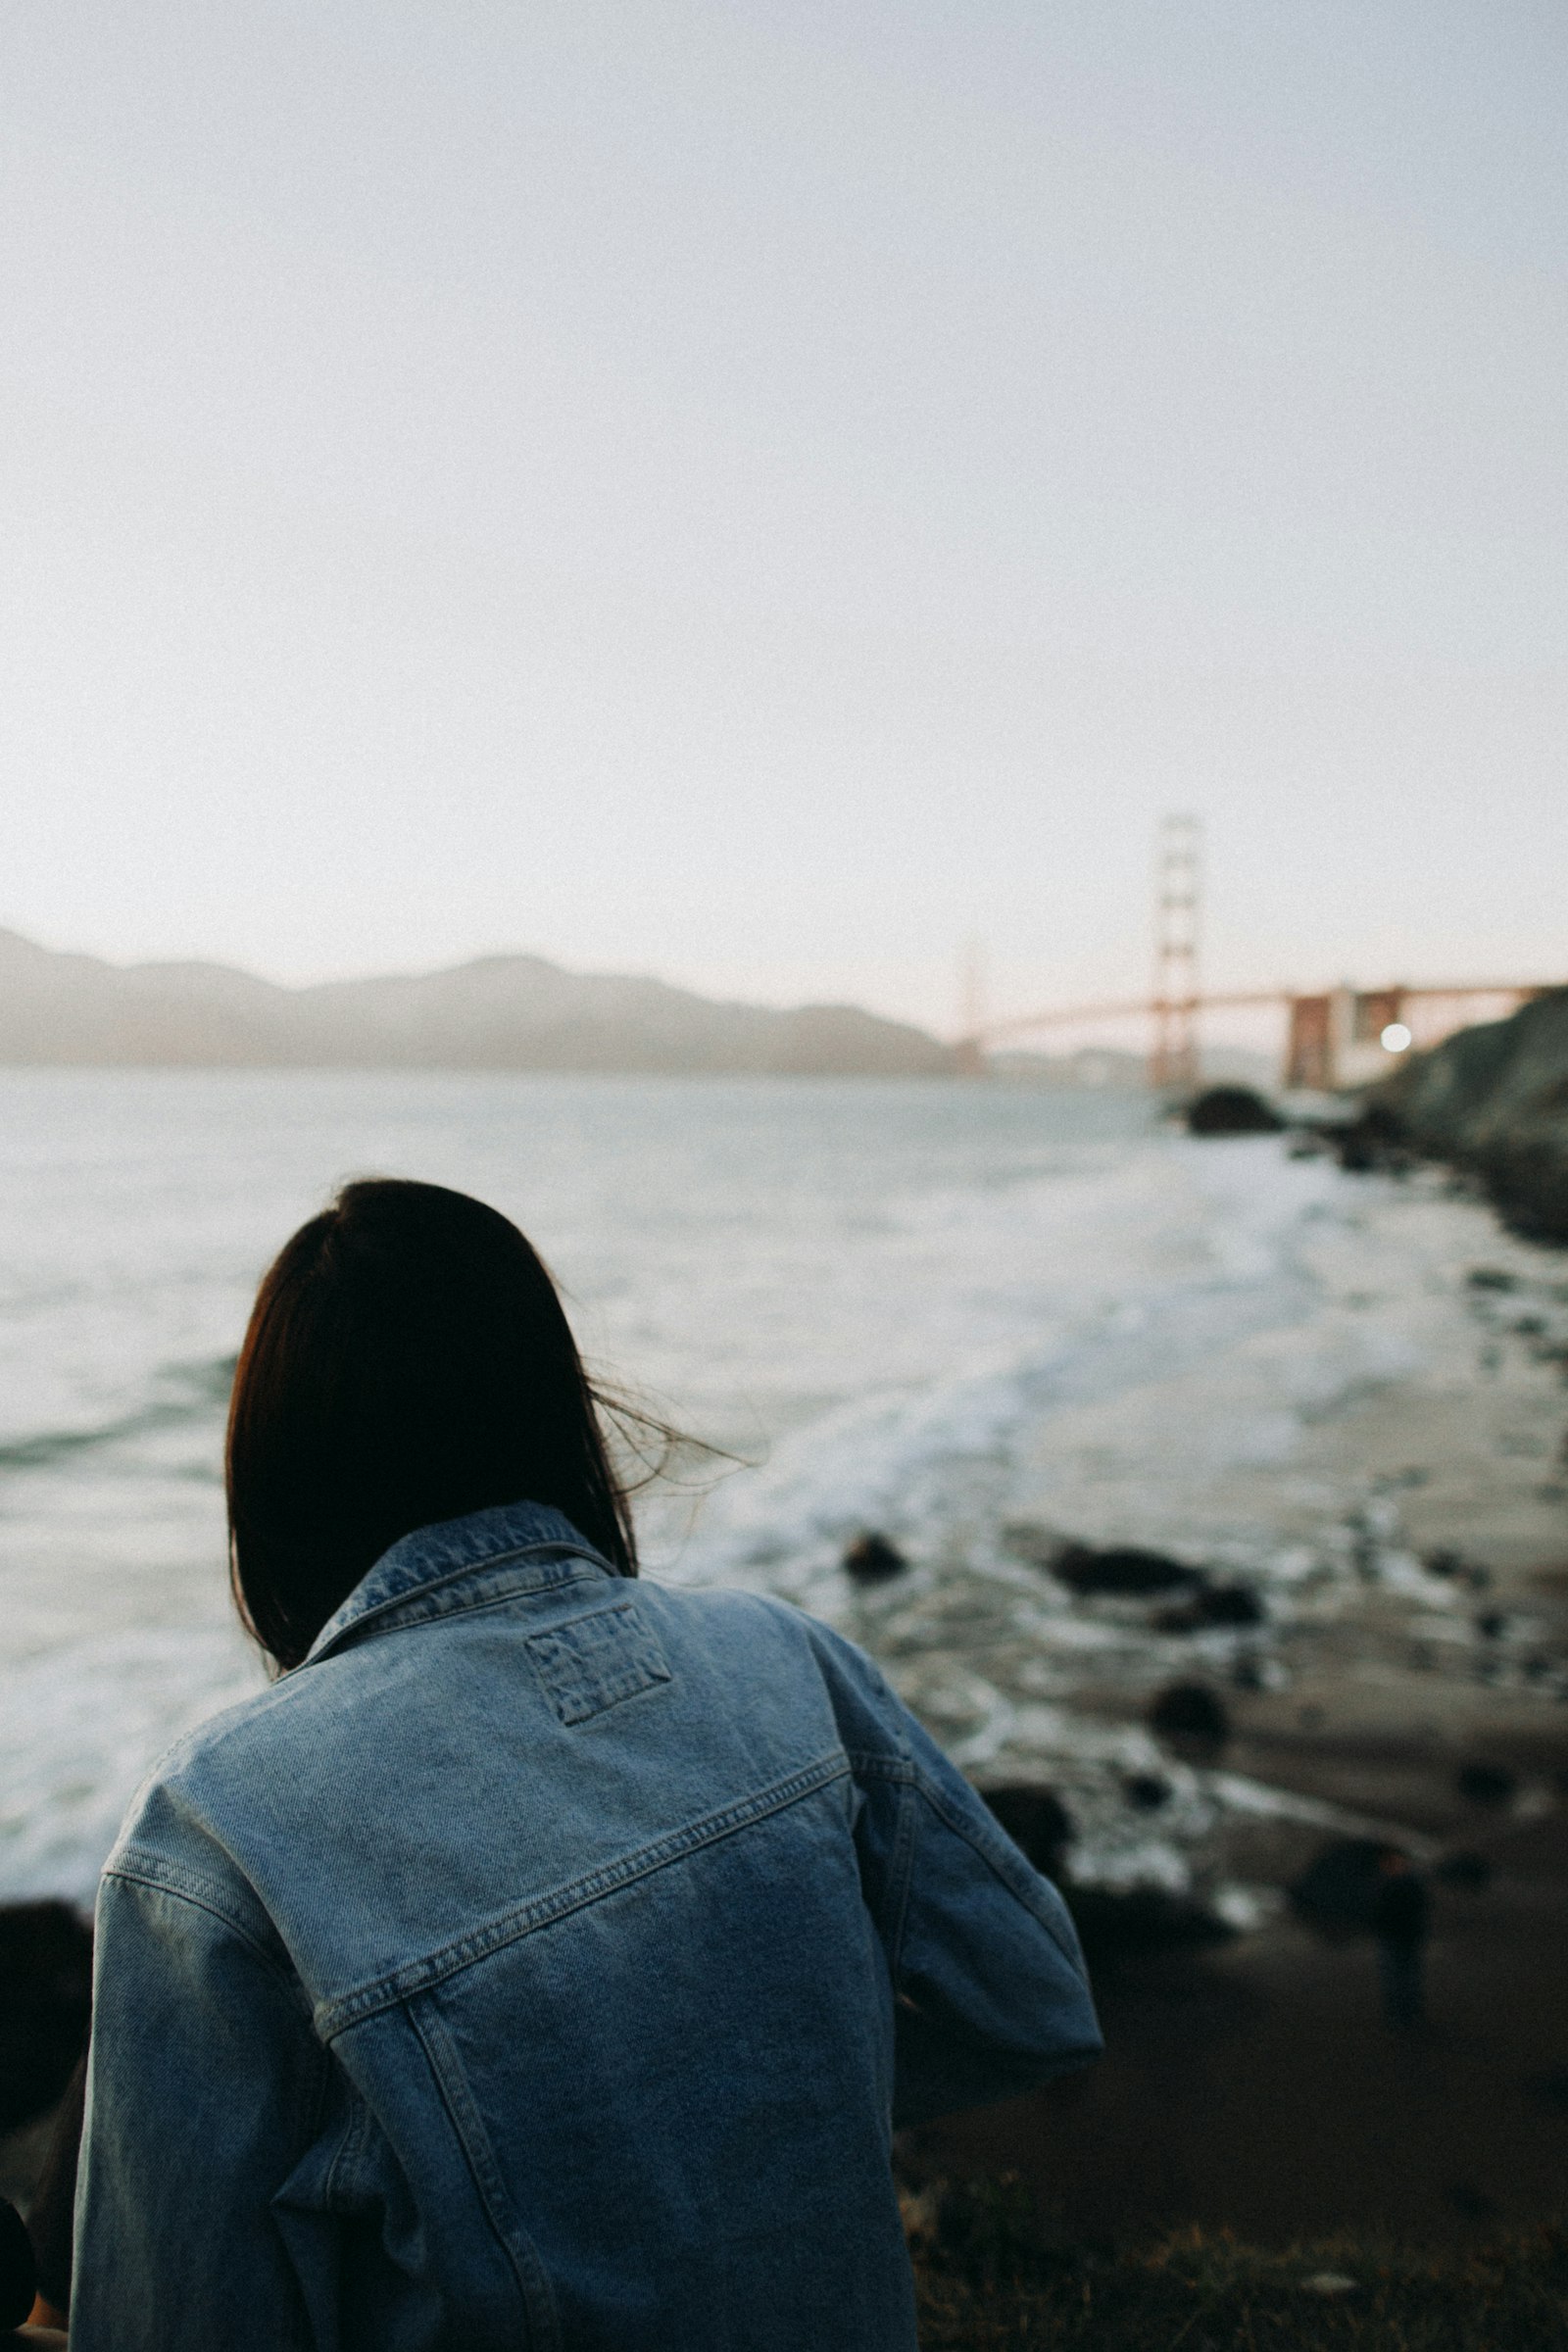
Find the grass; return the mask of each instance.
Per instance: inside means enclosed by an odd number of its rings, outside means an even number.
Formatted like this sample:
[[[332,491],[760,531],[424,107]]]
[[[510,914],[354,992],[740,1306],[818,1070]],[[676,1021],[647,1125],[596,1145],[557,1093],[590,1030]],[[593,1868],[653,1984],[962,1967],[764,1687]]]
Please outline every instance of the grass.
[[[1431,2251],[1351,2235],[1275,2253],[1242,2245],[1227,2235],[1188,2230],[1140,2248],[1062,2247],[1044,2237],[1027,2190],[1007,2180],[934,2186],[905,2200],[916,2272],[922,2352],[1561,2352],[1568,2344],[1568,2230],[1557,2227],[1478,2249]]]

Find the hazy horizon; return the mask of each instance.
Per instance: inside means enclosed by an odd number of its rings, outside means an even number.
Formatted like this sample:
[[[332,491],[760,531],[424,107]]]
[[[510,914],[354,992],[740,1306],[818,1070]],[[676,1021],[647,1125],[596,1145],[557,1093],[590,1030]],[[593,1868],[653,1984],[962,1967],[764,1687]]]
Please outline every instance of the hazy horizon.
[[[996,1009],[1142,991],[1154,820],[1195,808],[1208,828],[1206,975],[1214,986],[1550,977],[1563,960],[1568,196],[1559,151],[1568,24],[1544,6],[1326,2],[1308,17],[1230,1],[828,9],[531,7],[259,1],[244,12],[62,4],[5,21],[0,501],[8,541],[0,745],[12,800],[0,923],[67,952],[228,962],[289,985],[519,953],[765,1004],[848,1001],[952,1034],[963,942],[984,941]]]

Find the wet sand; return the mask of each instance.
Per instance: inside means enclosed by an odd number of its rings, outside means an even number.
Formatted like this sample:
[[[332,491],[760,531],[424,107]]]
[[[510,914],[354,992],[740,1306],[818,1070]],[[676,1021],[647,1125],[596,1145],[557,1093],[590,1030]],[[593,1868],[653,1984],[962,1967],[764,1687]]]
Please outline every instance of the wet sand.
[[[1233,1715],[1224,1771],[1391,1830],[1427,1861],[1464,1851],[1491,1865],[1484,1888],[1435,1885],[1427,2029],[1400,2036],[1382,2023],[1372,1939],[1327,1940],[1279,1906],[1278,1893],[1325,1836],[1306,1821],[1229,1814],[1213,1831],[1201,1865],[1275,1896],[1268,1924],[1215,1950],[1122,1961],[1100,1975],[1108,2055],[1082,2082],[921,2132],[907,2151],[918,2171],[1021,2170],[1065,2230],[1107,2238],[1193,2221],[1271,2244],[1371,2224],[1433,2242],[1562,2215],[1568,2196],[1568,1509],[1562,1447],[1568,1409],[1562,1375],[1568,1258],[1509,1241],[1483,1208],[1423,1178],[1408,1189],[1373,1182],[1353,1229],[1325,1230],[1317,1269],[1347,1326],[1372,1324],[1393,1369],[1304,1420],[1273,1459],[1259,1428],[1259,1351],[1285,1386],[1300,1368],[1307,1336],[1278,1333],[1161,1389],[1054,1416],[1033,1452],[1033,1504],[1041,1522],[1100,1540],[1173,1544],[1192,1557],[1241,1558],[1291,1544],[1348,1554],[1332,1583],[1303,1582],[1269,1637],[1272,1688],[1236,1689],[1214,1645],[1205,1670]],[[1136,1654],[1080,1659],[1073,1704],[1110,1728],[1139,1722],[1150,1675]],[[1459,1768],[1480,1761],[1514,1775],[1510,1794],[1487,1804],[1459,1791]]]
[[[1371,1941],[1329,1942],[1289,1919],[1215,1952],[1123,1963],[1099,1984],[1108,2054],[1091,2075],[1032,2098],[932,2127],[914,2137],[908,2154],[919,2170],[957,2175],[1013,2168],[1027,2176],[1066,2236],[1116,2239],[1194,2222],[1268,2245],[1380,2226],[1408,2240],[1443,2243],[1464,2234],[1488,2236],[1563,2213],[1568,2183],[1568,1866],[1560,1821],[1461,1823],[1467,1845],[1492,1857],[1498,1875],[1481,1894],[1440,1889],[1428,1967],[1429,2026],[1405,2036],[1383,2025]],[[1568,1762],[1568,1743],[1548,1752]]]

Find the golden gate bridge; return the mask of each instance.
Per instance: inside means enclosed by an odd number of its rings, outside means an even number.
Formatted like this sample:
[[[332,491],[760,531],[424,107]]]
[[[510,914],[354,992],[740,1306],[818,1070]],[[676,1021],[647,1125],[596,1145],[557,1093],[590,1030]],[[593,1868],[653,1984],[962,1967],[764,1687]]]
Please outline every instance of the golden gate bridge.
[[[1426,1048],[1480,1020],[1502,1018],[1555,982],[1497,980],[1385,985],[1368,989],[1347,984],[1307,993],[1285,987],[1237,991],[1202,990],[1199,977],[1201,859],[1200,822],[1192,815],[1172,815],[1161,820],[1157,845],[1153,987],[1147,997],[1057,1006],[993,1019],[984,1017],[979,1001],[978,967],[971,960],[965,988],[965,1015],[957,1049],[963,1067],[983,1075],[994,1053],[1056,1031],[1135,1020],[1146,1024],[1148,1080],[1164,1093],[1192,1088],[1200,1079],[1200,1014],[1212,1010],[1278,1008],[1286,1016],[1280,1082],[1285,1089],[1322,1091],[1366,1083],[1394,1068],[1407,1050]]]

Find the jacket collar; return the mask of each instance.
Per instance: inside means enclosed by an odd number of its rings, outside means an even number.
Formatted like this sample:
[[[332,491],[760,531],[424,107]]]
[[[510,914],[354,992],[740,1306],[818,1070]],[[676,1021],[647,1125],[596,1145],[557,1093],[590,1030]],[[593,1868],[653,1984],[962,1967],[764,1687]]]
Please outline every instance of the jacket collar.
[[[383,1620],[447,1582],[521,1562],[526,1555],[575,1555],[612,1575],[613,1571],[558,1508],[521,1500],[412,1531],[382,1555],[318,1633],[301,1665],[310,1665],[374,1620]]]

